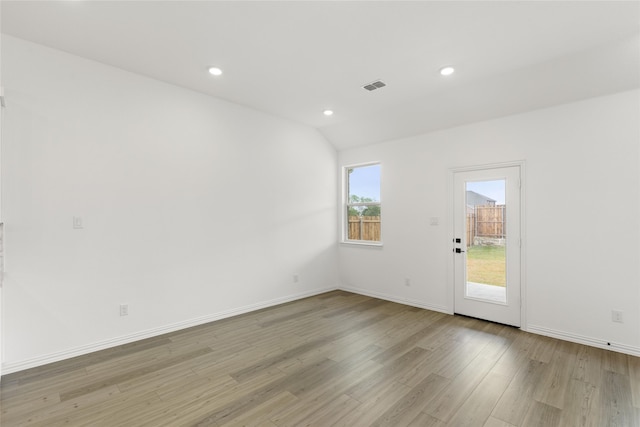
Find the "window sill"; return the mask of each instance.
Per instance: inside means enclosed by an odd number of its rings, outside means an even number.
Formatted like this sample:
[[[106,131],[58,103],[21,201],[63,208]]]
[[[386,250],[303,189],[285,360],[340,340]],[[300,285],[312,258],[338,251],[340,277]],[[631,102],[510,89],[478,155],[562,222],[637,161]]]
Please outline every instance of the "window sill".
[[[382,242],[372,241],[364,241],[348,240],[344,240],[339,243],[346,245],[361,246],[378,247],[382,247],[383,243]]]

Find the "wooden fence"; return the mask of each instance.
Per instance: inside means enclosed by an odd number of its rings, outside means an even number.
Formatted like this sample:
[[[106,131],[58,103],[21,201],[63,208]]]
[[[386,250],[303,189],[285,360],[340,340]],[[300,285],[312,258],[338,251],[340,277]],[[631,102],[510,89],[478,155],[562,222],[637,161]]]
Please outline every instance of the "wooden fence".
[[[466,238],[467,246],[471,246],[474,241],[474,237],[502,238],[506,237],[506,227],[505,220],[506,208],[503,204],[498,206],[476,206],[473,210],[467,213],[466,226],[467,234]],[[349,216],[348,223],[348,240],[356,240],[381,241],[381,225],[380,216]]]
[[[500,205],[498,206],[475,206],[473,211],[467,213],[467,246],[472,246],[475,237],[505,238],[506,234],[506,205]]]
[[[380,216],[365,216],[361,217],[357,216],[349,216],[348,223],[348,240],[356,240],[379,241],[381,240],[380,233],[381,226],[380,221]]]
[[[466,221],[466,242],[467,248],[471,246],[472,246],[474,237],[475,237],[475,213],[473,213],[467,212]]]

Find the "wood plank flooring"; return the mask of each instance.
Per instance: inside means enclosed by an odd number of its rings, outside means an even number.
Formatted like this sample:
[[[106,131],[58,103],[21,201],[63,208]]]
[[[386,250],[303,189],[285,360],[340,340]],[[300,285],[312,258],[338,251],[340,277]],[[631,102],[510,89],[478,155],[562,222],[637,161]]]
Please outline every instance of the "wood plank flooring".
[[[526,333],[513,328],[474,319],[428,311],[350,293],[336,291],[6,376],[2,379],[0,401],[2,427],[17,426],[346,426],[482,426],[486,427],[539,426],[640,426],[640,358]]]

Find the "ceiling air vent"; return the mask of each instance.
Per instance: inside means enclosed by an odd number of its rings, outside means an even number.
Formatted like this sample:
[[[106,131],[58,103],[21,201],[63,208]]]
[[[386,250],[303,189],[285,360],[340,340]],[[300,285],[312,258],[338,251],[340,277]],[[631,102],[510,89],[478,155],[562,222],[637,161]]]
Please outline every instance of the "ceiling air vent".
[[[386,84],[380,80],[376,80],[378,81],[375,81],[363,86],[363,88],[369,91],[373,91],[386,86]]]

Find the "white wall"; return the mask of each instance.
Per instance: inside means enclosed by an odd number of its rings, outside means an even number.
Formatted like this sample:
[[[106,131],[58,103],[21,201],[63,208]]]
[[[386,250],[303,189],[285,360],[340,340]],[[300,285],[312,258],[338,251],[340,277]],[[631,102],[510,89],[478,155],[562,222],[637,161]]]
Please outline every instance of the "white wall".
[[[336,202],[337,198],[336,151],[316,130],[259,112],[10,37],[2,37],[2,73],[8,106],[5,112],[2,167],[3,217],[6,224],[6,272],[3,313],[4,365],[6,373],[115,344],[337,287]],[[72,230],[72,216],[82,216],[85,229]],[[119,318],[119,303],[129,303],[130,315]],[[300,283],[293,283],[292,274],[300,274]]]
[[[640,355],[640,152],[640,91],[631,91],[386,143],[339,152],[340,166],[371,161],[382,161],[382,204],[384,245],[381,249],[342,244],[339,249],[340,277],[345,288],[448,312],[453,310],[451,262],[451,217],[448,194],[451,168],[521,160],[526,161],[525,204],[526,328],[531,331],[602,346],[611,341],[613,349]],[[624,311],[624,324],[611,322],[611,309]],[[440,217],[440,226],[429,226],[429,217]],[[404,277],[412,279],[412,287],[404,286]]]

